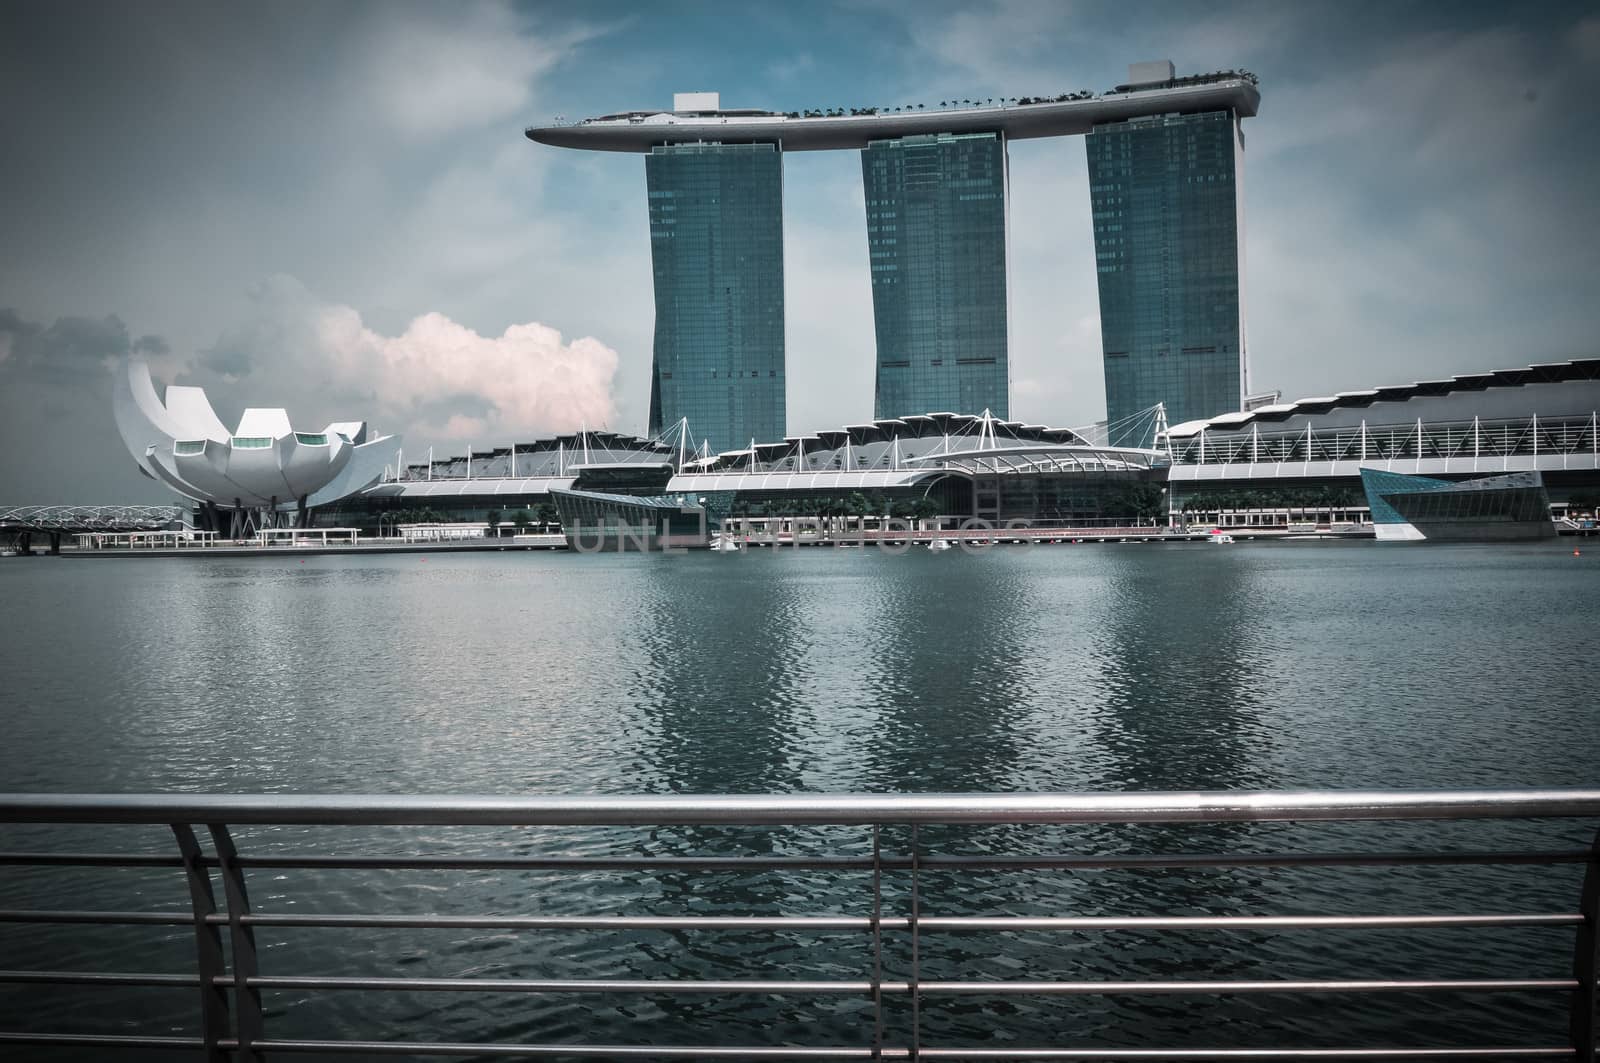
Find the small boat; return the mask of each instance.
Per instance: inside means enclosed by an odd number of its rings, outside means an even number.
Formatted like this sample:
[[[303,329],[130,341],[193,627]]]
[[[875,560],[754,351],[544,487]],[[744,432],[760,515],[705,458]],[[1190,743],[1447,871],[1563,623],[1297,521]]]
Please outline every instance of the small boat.
[[[728,537],[718,537],[712,541],[709,548],[714,552],[739,552],[742,548],[741,544],[736,540]]]
[[[1219,530],[1215,530],[1211,533],[1209,541],[1218,544],[1233,544],[1236,540],[1232,535]]]
[[[856,541],[839,540],[834,543],[835,548],[842,549],[861,548],[862,544]]]
[[[952,548],[951,544],[948,539],[936,538],[929,541],[927,545],[928,550],[934,552],[941,552],[946,551]]]

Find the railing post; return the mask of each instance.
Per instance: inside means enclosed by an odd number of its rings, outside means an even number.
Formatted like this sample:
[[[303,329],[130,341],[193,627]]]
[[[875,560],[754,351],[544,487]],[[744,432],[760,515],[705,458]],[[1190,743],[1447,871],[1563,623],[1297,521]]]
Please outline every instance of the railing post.
[[[871,926],[873,958],[872,997],[874,1016],[873,1059],[882,1059],[884,1031],[882,981],[882,931],[881,922],[882,910],[880,825],[872,824],[872,882],[873,900]]]
[[[171,827],[182,856],[193,911],[197,956],[197,970],[200,982],[202,1037],[207,1063],[226,1063],[227,1054],[219,1043],[229,1036],[229,1013],[226,993],[216,982],[224,972],[224,959],[220,931],[207,919],[217,911],[209,873],[199,844],[191,827],[184,823],[172,823]]]
[[[251,912],[242,869],[237,862],[238,854],[226,824],[214,823],[207,826],[218,856],[226,903],[232,953],[238,1050],[235,1059],[241,1063],[261,1063],[262,1056],[253,1045],[264,1036],[263,1015],[260,990],[249,982],[259,974],[257,951],[252,927],[241,920]]]
[[[917,823],[912,822],[910,832],[911,864],[911,909],[910,913],[911,947],[911,958],[909,984],[912,1009],[912,1041],[909,1058],[915,1063],[920,1057],[920,1023],[921,1003],[920,980],[920,867],[919,828]]]
[[[1577,931],[1573,962],[1573,973],[1578,985],[1573,994],[1570,1017],[1570,1037],[1579,1063],[1596,1063],[1596,1042],[1595,1013],[1600,994],[1597,990],[1597,973],[1600,969],[1600,831],[1596,832],[1586,867],[1580,899],[1579,911],[1584,918]]]

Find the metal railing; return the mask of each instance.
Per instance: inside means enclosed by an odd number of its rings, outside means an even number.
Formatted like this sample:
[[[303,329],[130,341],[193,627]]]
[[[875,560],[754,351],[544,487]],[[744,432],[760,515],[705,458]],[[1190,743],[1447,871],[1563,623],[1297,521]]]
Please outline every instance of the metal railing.
[[[169,869],[187,881],[188,911],[3,910],[0,923],[193,926],[194,972],[165,974],[120,970],[0,969],[0,984],[48,986],[164,986],[197,993],[200,1035],[0,1031],[0,1045],[195,1050],[210,1060],[255,1061],[290,1053],[501,1057],[1157,1060],[1553,1058],[1595,1060],[1596,969],[1600,958],[1600,834],[1588,848],[1491,850],[1453,848],[1392,851],[1122,853],[1109,851],[1032,854],[939,852],[926,842],[935,825],[1097,825],[1600,818],[1600,790],[1216,792],[1107,794],[463,797],[0,794],[0,824],[158,825],[173,832],[172,853],[0,851],[2,868]],[[1570,998],[1569,1034],[1564,1044],[1521,1046],[1114,1048],[1086,1046],[955,1047],[923,1042],[927,1012],[958,998],[1432,993],[1567,994]],[[948,980],[923,978],[918,956],[932,934],[987,932],[1390,930],[1442,928],[1572,928],[1571,977],[1063,980]],[[1495,866],[1536,868],[1564,864],[1584,867],[1581,891],[1567,911],[1344,914],[953,916],[925,911],[924,877],[982,869],[1049,870]],[[273,1037],[262,994],[288,990],[532,994],[758,995],[863,999],[869,1007],[858,1044],[753,1046],[464,1042]],[[770,969],[753,978],[446,978],[266,973],[256,931],[289,928],[442,928],[498,930],[708,930],[793,933],[852,932],[862,936],[862,974],[855,979],[795,979]],[[253,909],[248,880],[285,869],[674,873],[858,873],[871,877],[860,914],[452,915],[392,911],[315,914]],[[231,826],[512,827],[826,826],[866,828],[858,855],[400,855],[238,850]],[[886,1044],[884,1010],[889,1001],[906,1002],[911,1020],[908,1041]],[[892,939],[910,950],[906,977],[885,978],[885,951]],[[889,871],[910,879],[900,910],[891,911],[882,882]],[[890,828],[909,839],[902,852],[883,847]]]

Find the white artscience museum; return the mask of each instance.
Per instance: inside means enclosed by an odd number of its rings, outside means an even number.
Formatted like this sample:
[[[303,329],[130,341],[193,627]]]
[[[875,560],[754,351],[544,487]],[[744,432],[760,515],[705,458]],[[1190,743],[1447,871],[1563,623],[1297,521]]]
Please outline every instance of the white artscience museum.
[[[345,498],[377,482],[398,456],[400,436],[370,436],[365,422],[335,422],[314,433],[294,430],[285,409],[246,408],[235,431],[229,432],[215,414],[202,387],[169,385],[159,398],[146,361],[131,358],[117,375],[113,404],[116,423],[141,472],[200,505],[202,523],[229,537],[243,537],[262,527],[304,526],[309,508]]]

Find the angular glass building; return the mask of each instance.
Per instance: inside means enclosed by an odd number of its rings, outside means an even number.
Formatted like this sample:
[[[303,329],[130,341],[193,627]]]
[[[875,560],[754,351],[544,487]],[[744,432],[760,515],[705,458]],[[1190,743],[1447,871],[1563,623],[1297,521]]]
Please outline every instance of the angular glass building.
[[[655,306],[649,430],[654,436],[686,416],[695,441],[706,441],[718,452],[749,444],[752,439],[782,438],[785,433],[785,355],[781,153],[773,143],[656,145],[646,157]]]
[[[1108,422],[1112,425],[1163,402],[1172,425],[1240,410],[1246,389],[1245,331],[1241,308],[1242,207],[1239,184],[1243,142],[1234,110],[1213,110],[1200,113],[1166,113],[1097,124],[1086,137],[1097,268]]]
[[[1007,260],[1007,153],[1003,133],[942,133],[873,141],[861,151],[877,347],[875,417],[892,418],[934,410],[973,413],[987,409],[1003,419],[1009,416]]]
[[[1551,518],[1549,498],[1540,473],[1536,469],[1457,482],[1363,467],[1360,478],[1367,498],[1377,538],[1381,541],[1504,541],[1555,537],[1557,533]]]

